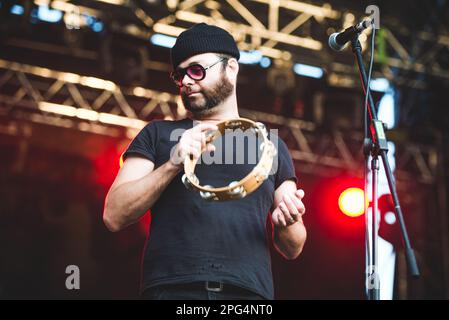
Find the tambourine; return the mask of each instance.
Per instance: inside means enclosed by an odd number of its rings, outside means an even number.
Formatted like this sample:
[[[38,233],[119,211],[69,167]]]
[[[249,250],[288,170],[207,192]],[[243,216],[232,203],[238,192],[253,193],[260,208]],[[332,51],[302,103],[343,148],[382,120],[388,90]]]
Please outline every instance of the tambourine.
[[[273,160],[277,153],[276,147],[268,138],[268,133],[264,124],[243,118],[221,121],[217,124],[218,130],[206,134],[206,144],[210,143],[220,136],[225,134],[225,130],[230,129],[234,130],[239,129],[245,131],[250,129],[263,139],[260,145],[261,156],[258,163],[249,174],[239,181],[231,181],[228,186],[222,187],[215,187],[208,185],[202,186],[194,172],[198,159],[194,159],[188,155],[184,161],[184,169],[185,173],[182,177],[182,181],[187,189],[198,191],[203,199],[210,201],[221,201],[239,199],[243,198],[257,189],[268,177],[273,164]]]

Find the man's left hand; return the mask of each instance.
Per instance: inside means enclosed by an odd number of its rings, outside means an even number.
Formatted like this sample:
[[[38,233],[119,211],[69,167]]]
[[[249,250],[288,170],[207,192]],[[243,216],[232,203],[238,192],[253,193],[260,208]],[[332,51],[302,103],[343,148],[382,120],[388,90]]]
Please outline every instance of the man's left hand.
[[[305,207],[301,199],[304,197],[304,192],[301,188],[293,194],[287,194],[283,195],[282,200],[272,213],[272,219],[274,226],[279,227],[286,227],[292,225],[301,220],[302,220],[302,216],[305,212]]]

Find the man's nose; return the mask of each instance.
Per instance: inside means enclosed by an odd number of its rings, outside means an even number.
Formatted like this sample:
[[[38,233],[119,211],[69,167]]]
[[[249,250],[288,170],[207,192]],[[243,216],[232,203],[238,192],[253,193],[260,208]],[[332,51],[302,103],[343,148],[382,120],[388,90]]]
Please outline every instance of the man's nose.
[[[196,82],[192,79],[191,79],[186,73],[183,77],[181,82],[182,86],[186,86],[191,85],[195,83]]]

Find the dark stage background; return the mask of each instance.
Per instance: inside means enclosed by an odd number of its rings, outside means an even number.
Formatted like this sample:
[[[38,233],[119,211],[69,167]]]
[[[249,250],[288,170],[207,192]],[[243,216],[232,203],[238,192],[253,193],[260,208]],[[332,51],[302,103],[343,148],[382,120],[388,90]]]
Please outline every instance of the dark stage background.
[[[241,63],[238,85],[238,97],[242,116],[259,120],[278,131],[291,150],[299,180],[298,186],[305,190],[307,241],[303,254],[295,261],[284,260],[272,249],[273,272],[277,299],[364,299],[364,217],[350,218],[340,213],[334,193],[343,186],[360,186],[363,170],[362,140],[363,98],[351,51],[335,53],[326,46],[328,36],[363,17],[368,4],[380,7],[380,29],[377,35],[373,79],[388,79],[389,89],[372,91],[377,105],[389,93],[394,101],[389,108],[395,119],[386,135],[395,145],[395,176],[405,220],[422,275],[417,281],[408,277],[397,223],[385,224],[384,216],[391,208],[386,195],[381,206],[381,236],[395,246],[396,258],[393,299],[449,299],[449,228],[447,203],[449,123],[447,96],[449,88],[449,1],[332,1],[330,5],[320,1],[289,1],[289,7],[279,7],[278,16],[269,14],[269,5],[258,1],[240,1],[263,26],[278,23],[277,33],[269,33],[274,38],[241,31],[258,24],[249,18],[245,18],[227,1],[152,1],[137,0],[81,1],[50,1],[53,9],[63,12],[64,17],[45,18],[37,10],[49,1],[0,1],[0,299],[138,299],[141,254],[150,222],[149,213],[137,224],[117,233],[108,232],[102,220],[104,198],[119,168],[120,156],[143,124],[156,119],[178,119],[186,115],[169,78],[169,49],[155,44],[151,39],[156,34],[174,35],[169,27],[186,28],[192,25],[188,14],[196,14],[195,19],[214,17],[218,23],[229,22],[242,50],[260,50],[265,58],[250,64]],[[68,265],[77,265],[81,273],[80,290],[67,290],[65,284]],[[322,71],[321,76],[312,77],[292,72],[297,63],[315,66]],[[304,21],[291,32],[282,29],[301,15]],[[313,39],[313,46],[296,45],[292,39]],[[114,121],[99,121],[100,113],[118,116]],[[369,48],[369,32],[363,40],[363,48]],[[368,62],[369,52],[364,49],[364,57]]]

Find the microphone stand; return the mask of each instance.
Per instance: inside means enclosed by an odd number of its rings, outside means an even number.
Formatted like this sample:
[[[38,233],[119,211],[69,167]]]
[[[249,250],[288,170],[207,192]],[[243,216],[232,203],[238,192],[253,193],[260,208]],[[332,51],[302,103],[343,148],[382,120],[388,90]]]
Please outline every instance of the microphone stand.
[[[367,123],[365,133],[364,145],[365,165],[365,172],[368,172],[368,159],[371,154],[372,182],[372,201],[373,201],[371,222],[367,215],[366,205],[365,207],[366,227],[366,282],[367,296],[368,300],[380,300],[380,282],[377,265],[378,263],[377,251],[378,245],[378,230],[377,226],[378,198],[377,194],[379,165],[379,156],[381,157],[389,187],[390,192],[393,198],[396,215],[398,218],[400,225],[402,237],[405,247],[405,252],[409,274],[416,278],[420,275],[415,255],[411,246],[402,213],[397,193],[394,178],[387,157],[388,145],[382,122],[377,119],[377,114],[369,88],[367,88],[367,77],[363,61],[361,50],[361,45],[358,39],[358,34],[355,34],[351,41],[352,50],[356,57],[357,63],[361,78],[361,82],[364,93],[368,95],[368,116],[363,118]]]

